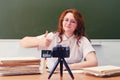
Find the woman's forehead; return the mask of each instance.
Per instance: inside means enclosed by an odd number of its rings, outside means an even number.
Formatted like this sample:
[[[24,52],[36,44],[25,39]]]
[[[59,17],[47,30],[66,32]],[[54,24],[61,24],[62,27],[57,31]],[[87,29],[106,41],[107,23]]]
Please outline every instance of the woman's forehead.
[[[65,18],[70,18],[75,19],[73,13],[69,13],[71,12],[67,13],[64,17]]]

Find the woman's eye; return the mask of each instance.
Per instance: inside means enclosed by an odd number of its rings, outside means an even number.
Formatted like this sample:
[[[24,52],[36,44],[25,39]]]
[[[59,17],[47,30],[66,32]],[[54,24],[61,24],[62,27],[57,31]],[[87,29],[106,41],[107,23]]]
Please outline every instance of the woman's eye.
[[[77,22],[73,20],[69,21],[72,23],[76,23]]]
[[[63,21],[72,23],[76,23],[76,21],[75,20],[63,19]]]
[[[64,21],[70,21],[68,19],[64,19]]]

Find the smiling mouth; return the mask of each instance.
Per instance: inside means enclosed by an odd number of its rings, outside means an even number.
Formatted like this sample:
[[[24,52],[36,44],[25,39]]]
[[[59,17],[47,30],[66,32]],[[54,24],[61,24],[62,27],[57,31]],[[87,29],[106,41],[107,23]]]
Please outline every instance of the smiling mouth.
[[[68,28],[72,28],[70,26],[66,26]]]

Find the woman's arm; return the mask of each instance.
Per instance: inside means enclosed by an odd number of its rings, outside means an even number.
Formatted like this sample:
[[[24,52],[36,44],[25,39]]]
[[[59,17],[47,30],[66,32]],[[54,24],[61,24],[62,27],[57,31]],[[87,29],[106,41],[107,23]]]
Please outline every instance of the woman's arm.
[[[96,55],[94,51],[91,52],[87,54],[89,55],[86,56],[86,60],[82,62],[78,63],[74,63],[69,65],[70,69],[79,69],[87,67],[93,67],[98,65],[98,63]]]
[[[39,47],[39,46],[44,47],[48,47],[50,45],[51,41],[51,40],[47,38],[48,32],[46,32],[41,38],[33,37],[24,37],[24,38],[20,40],[20,44],[21,46],[26,48]]]
[[[29,48],[34,47],[38,47],[40,42],[40,41],[41,40],[36,37],[24,37],[24,38],[20,40],[20,44],[22,47]]]
[[[87,67],[93,67],[98,65],[98,63],[96,55],[94,51],[91,52],[87,54],[89,55],[86,56],[86,60],[82,62],[70,64],[67,65],[69,66],[71,70],[77,70]],[[58,66],[56,70],[57,71],[61,70],[60,69],[60,66]],[[66,68],[63,64],[63,70],[66,70]]]

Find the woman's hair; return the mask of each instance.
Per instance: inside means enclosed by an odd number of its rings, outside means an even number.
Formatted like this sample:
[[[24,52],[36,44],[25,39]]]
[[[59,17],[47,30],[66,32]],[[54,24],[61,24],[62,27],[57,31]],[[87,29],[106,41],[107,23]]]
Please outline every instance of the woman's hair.
[[[67,13],[72,13],[74,17],[77,22],[77,26],[74,32],[74,34],[77,39],[77,43],[78,45],[79,41],[82,37],[82,36],[86,36],[85,29],[85,24],[84,19],[81,13],[80,13],[75,9],[68,9],[64,11],[61,13],[59,20],[57,33],[58,32],[59,32],[59,36],[61,41],[60,42],[62,41],[62,35],[64,34],[63,25],[62,23],[64,18]]]

